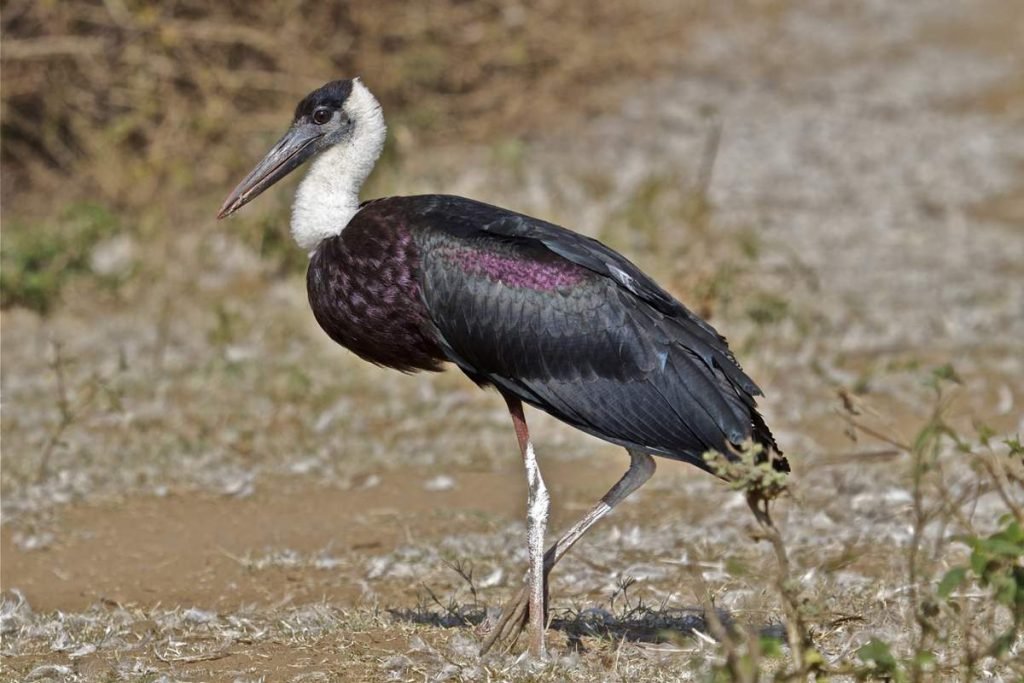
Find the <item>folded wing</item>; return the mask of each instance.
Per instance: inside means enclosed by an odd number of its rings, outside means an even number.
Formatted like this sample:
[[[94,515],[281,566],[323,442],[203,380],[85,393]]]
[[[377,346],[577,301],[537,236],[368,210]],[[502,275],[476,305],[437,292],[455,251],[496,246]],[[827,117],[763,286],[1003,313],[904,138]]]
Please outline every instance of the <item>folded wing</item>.
[[[688,461],[706,469],[702,454],[709,449],[729,454],[729,447],[750,438],[778,451],[773,438],[757,411],[754,396],[761,392],[736,363],[723,338],[679,303],[625,258],[596,241],[548,223],[461,198],[442,198],[429,216],[431,228],[420,237],[422,293],[443,349],[474,381],[493,384],[580,429],[614,443]]]

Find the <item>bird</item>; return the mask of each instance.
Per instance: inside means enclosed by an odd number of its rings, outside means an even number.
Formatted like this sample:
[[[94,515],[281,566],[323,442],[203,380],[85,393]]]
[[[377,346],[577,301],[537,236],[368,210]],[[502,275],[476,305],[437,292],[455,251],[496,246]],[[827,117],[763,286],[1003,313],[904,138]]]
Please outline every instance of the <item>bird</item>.
[[[733,460],[741,444],[759,444],[777,471],[788,472],[790,467],[756,406],[762,391],[738,364],[725,338],[622,255],[597,240],[537,218],[464,197],[439,194],[386,197],[360,201],[360,190],[383,150],[387,129],[380,103],[360,78],[332,80],[299,101],[287,132],[226,198],[217,218],[229,216],[307,161],[312,163],[296,192],[290,220],[291,237],[309,256],[306,281],[309,304],[319,325],[333,340],[368,362],[407,373],[440,370],[453,364],[480,387],[496,389],[506,403],[526,472],[528,568],[521,591],[506,604],[480,649],[483,655],[499,641],[512,643],[526,630],[530,657],[546,656],[547,578],[553,566],[597,522],[652,477],[656,456],[681,461],[711,471],[704,454],[714,450]],[[545,550],[550,500],[524,413],[524,403],[545,412],[583,432],[625,448],[631,460],[626,472],[587,514]]]

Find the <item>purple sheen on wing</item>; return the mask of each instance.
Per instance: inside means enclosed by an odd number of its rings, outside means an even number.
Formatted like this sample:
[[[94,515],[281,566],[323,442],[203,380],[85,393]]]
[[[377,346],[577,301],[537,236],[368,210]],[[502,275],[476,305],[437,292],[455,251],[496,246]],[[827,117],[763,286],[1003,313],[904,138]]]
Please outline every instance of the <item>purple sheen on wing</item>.
[[[452,260],[469,274],[482,274],[511,287],[548,291],[575,285],[585,278],[587,272],[582,267],[556,257],[543,260],[525,260],[514,254],[502,254],[483,250],[465,249],[456,249],[451,252]]]

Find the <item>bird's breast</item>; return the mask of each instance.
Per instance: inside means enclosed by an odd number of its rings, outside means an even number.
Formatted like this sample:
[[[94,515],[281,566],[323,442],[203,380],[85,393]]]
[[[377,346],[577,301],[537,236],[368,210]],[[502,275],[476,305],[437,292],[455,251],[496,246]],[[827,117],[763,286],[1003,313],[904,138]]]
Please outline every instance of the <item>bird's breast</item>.
[[[404,371],[438,370],[445,358],[437,343],[421,294],[418,273],[420,258],[419,251],[407,227],[392,221],[374,220],[371,212],[362,221],[358,213],[341,235],[322,241],[311,259],[307,275],[307,288],[311,307],[318,322],[332,339],[370,362]]]

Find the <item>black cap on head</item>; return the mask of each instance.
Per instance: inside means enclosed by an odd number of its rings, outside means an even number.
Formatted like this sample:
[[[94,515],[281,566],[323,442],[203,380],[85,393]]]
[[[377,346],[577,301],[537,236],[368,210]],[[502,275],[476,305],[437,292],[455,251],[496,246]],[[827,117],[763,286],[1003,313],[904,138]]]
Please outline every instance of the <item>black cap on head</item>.
[[[294,121],[310,117],[315,109],[319,107],[327,107],[333,110],[340,109],[351,93],[353,85],[352,80],[347,79],[330,82],[313,91],[301,100],[295,110]]]

